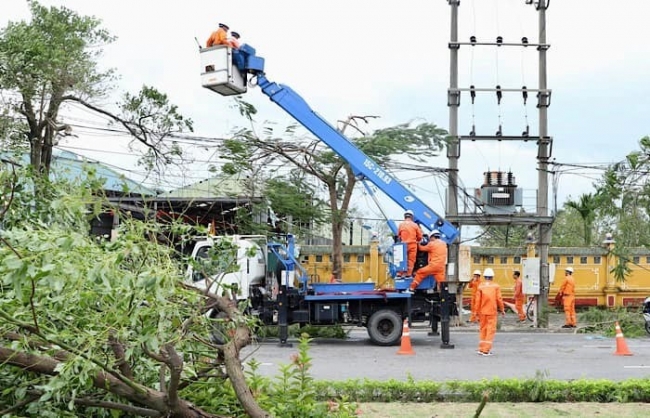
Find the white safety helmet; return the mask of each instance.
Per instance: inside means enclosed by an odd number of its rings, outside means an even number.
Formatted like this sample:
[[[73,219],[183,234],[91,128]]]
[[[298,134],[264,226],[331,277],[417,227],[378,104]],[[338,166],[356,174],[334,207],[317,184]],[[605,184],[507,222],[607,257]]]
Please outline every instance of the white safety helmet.
[[[413,217],[414,214],[412,210],[407,210],[404,212],[404,216],[405,218],[408,217]]]
[[[431,232],[430,236],[437,237],[439,237],[443,234],[438,230],[436,229]]]
[[[565,272],[569,272],[569,273],[573,274],[574,270],[572,267],[566,267],[565,270]]]
[[[490,278],[490,279],[494,277],[494,271],[490,268],[485,268],[483,275],[485,279]]]
[[[475,270],[473,273],[473,275],[476,275],[481,276],[482,274],[480,270]]]

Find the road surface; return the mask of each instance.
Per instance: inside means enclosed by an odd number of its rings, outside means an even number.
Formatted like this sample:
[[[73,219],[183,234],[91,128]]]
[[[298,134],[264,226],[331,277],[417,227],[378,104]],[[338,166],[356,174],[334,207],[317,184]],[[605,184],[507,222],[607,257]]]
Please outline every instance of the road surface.
[[[411,328],[411,343],[416,355],[397,355],[398,347],[375,347],[369,340],[365,329],[355,327],[347,340],[317,339],[310,344],[310,354],[313,360],[311,375],[318,380],[335,380],[358,379],[386,380],[390,379],[405,380],[410,377],[416,380],[476,380],[496,378],[534,378],[538,372],[544,372],[548,379],[570,380],[583,378],[619,380],[650,377],[650,338],[624,339],[633,356],[616,356],[616,339],[593,334],[578,334],[571,330],[563,330],[556,326],[547,333],[529,329],[528,325],[504,326],[504,330],[497,332],[493,348],[494,356],[486,357],[477,355],[478,337],[477,326],[452,327],[450,343],[454,345],[454,349],[440,349],[440,337],[427,336],[428,329],[421,325]],[[261,363],[260,372],[268,376],[279,375],[279,365],[289,363],[291,355],[297,352],[297,340],[291,340],[293,347],[280,347],[276,339],[258,342],[245,349],[243,354],[251,356]]]

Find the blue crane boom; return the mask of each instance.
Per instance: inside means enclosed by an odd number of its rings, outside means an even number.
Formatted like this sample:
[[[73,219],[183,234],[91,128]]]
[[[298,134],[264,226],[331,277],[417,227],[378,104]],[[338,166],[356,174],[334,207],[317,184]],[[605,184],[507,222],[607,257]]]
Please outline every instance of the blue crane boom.
[[[293,117],[298,122],[328,146],[349,164],[358,180],[369,180],[397,204],[404,209],[413,211],[413,218],[415,222],[423,226],[429,231],[438,230],[442,233],[442,239],[450,244],[455,240],[459,232],[455,226],[436,213],[398,181],[358,148],[347,138],[315,112],[302,97],[288,86],[269,81],[264,72],[264,59],[256,55],[255,49],[247,44],[243,44],[239,50],[232,51],[232,61],[240,73],[234,75],[233,80],[240,78],[246,79],[250,73],[264,94]],[[246,90],[246,86],[239,86],[226,93],[216,90],[222,94],[239,94]],[[235,72],[234,67],[227,70]],[[212,87],[204,83],[204,87]]]

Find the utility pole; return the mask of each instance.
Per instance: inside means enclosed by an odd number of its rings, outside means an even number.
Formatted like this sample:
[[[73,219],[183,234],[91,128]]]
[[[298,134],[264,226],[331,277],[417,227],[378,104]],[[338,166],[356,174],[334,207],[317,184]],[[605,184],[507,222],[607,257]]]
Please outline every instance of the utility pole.
[[[449,132],[450,140],[447,147],[447,156],[449,164],[448,193],[446,213],[447,219],[459,228],[463,225],[522,225],[537,229],[539,237],[537,242],[540,261],[539,280],[539,293],[537,297],[536,327],[548,327],[548,297],[550,285],[548,257],[553,217],[549,216],[548,197],[549,186],[548,177],[548,163],[551,156],[552,139],[548,134],[548,108],[550,104],[551,92],[547,86],[547,68],[546,53],[550,46],[546,42],[546,11],[550,0],[522,0],[528,5],[534,5],[539,15],[539,38],[537,44],[530,43],[525,36],[518,42],[506,42],[498,35],[495,42],[479,40],[473,34],[468,42],[461,42],[458,38],[458,11],[461,0],[447,0],[451,8],[451,34],[449,43],[450,55],[450,82],[448,92],[449,122]],[[507,213],[487,210],[490,204],[485,204],[483,213],[467,212],[459,213],[458,204],[458,164],[460,156],[461,142],[468,139],[472,141],[527,141],[537,139],[537,155],[538,187],[535,214],[517,213]],[[538,89],[530,89],[525,86],[521,88],[502,88],[499,84],[494,88],[458,87],[458,54],[461,46],[478,47],[520,47],[527,48],[536,47],[539,55]],[[461,92],[469,92],[473,102],[477,93],[495,92],[499,103],[503,93],[521,92],[525,103],[529,93],[536,92],[539,122],[539,131],[536,135],[529,132],[528,125],[522,135],[504,135],[500,125],[496,135],[478,135],[473,125],[469,136],[463,138],[458,131],[458,115],[461,96]],[[457,299],[462,297],[458,271],[459,249],[459,240],[450,246],[449,258],[450,272],[448,276],[449,282],[457,286]],[[444,341],[444,318],[443,320],[443,343]]]
[[[538,166],[538,181],[537,214],[540,218],[548,216],[548,163],[550,156],[551,140],[548,135],[548,108],[550,104],[550,93],[547,89],[547,65],[546,54],[549,47],[546,43],[546,10],[548,6],[547,0],[537,0],[536,6],[539,16],[539,37],[538,41],[539,63],[539,82],[538,105],[539,113]],[[551,225],[540,222],[538,226],[539,240],[538,239],[540,264],[540,293],[538,297],[537,309],[538,327],[548,328],[548,299],[550,287],[548,257],[551,238]]]
[[[448,184],[447,217],[454,217],[458,215],[458,161],[460,154],[460,140],[458,136],[458,108],[460,104],[460,91],[458,91],[458,51],[460,47],[458,43],[458,8],[461,0],[448,0],[451,7],[450,50],[450,87],[448,96],[449,116],[449,142],[447,146],[447,156],[449,163]],[[448,253],[448,277],[441,290],[441,325],[442,343],[441,348],[454,348],[449,342],[449,332],[450,310],[451,306],[449,302],[449,283],[455,283],[453,290],[456,295],[456,300],[462,300],[462,287],[459,282],[458,271],[460,232],[457,238],[450,246]],[[460,230],[460,224],[451,222],[456,226]]]

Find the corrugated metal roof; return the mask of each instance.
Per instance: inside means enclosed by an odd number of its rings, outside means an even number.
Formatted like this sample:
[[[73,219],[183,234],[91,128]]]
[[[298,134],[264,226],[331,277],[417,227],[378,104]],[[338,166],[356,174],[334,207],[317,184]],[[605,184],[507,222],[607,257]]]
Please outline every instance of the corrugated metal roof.
[[[100,162],[87,159],[75,153],[67,151],[56,150],[57,152],[53,154],[51,168],[51,176],[55,179],[61,179],[76,180],[84,178],[88,169],[94,169],[98,178],[104,179],[104,190],[109,191],[117,192],[121,194],[142,195],[152,196],[156,195],[156,191],[145,186],[108,167]],[[3,157],[22,165],[29,164],[29,153],[14,154],[6,152],[2,153]]]
[[[248,178],[234,175],[232,176],[222,174],[215,177],[197,182],[193,184],[166,192],[160,194],[159,197],[171,197],[188,199],[197,198],[206,198],[229,197],[234,198],[239,197],[249,199],[261,197],[261,191],[259,191],[253,196],[246,190],[245,183],[250,180]]]

